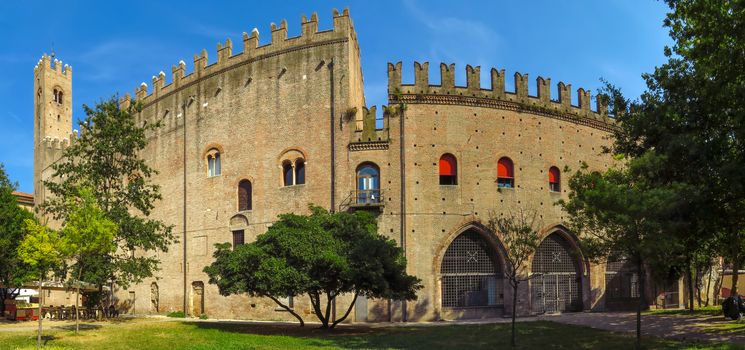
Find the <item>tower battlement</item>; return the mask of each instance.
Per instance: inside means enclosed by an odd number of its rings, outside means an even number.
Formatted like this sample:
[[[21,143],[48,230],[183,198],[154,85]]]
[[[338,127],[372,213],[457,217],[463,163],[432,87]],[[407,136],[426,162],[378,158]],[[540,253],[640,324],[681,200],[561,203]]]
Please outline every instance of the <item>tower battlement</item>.
[[[514,91],[506,91],[505,86],[505,70],[490,69],[491,87],[487,89],[481,87],[481,67],[466,65],[466,87],[455,86],[455,64],[440,63],[441,85],[429,84],[429,62],[414,62],[414,84],[402,84],[402,62],[388,63],[388,83],[389,103],[420,103],[482,105],[517,110],[522,109],[540,113],[567,115],[575,119],[580,119],[599,128],[608,129],[615,125],[615,121],[609,117],[607,99],[604,95],[596,96],[596,110],[591,110],[591,92],[583,88],[577,89],[577,104],[572,104],[571,85],[560,81],[557,85],[559,93],[556,100],[551,97],[551,80],[540,76],[536,79],[537,95],[532,97],[528,92],[529,74],[514,73]]]
[[[215,75],[232,67],[309,47],[340,42],[352,41],[356,48],[358,44],[348,9],[344,9],[341,13],[334,8],[333,13],[333,26],[330,30],[318,31],[318,17],[315,12],[308,18],[302,15],[301,24],[301,33],[298,37],[287,38],[287,21],[283,19],[279,25],[271,23],[270,28],[271,42],[259,47],[259,30],[255,28],[249,34],[244,32],[242,36],[243,52],[233,54],[233,41],[229,38],[223,43],[218,43],[216,51],[217,62],[208,64],[208,51],[204,49],[193,57],[193,72],[186,75],[186,64],[183,60],[171,67],[172,77],[170,83],[166,83],[166,74],[162,71],[157,75],[152,77],[152,90],[148,91],[148,85],[144,82],[135,89],[135,95],[137,100],[145,105],[184,86],[192,84],[204,76]]]
[[[45,53],[42,57],[37,63],[34,67],[34,74],[37,75],[43,70],[46,71],[54,71],[67,78],[68,79],[72,79],[72,66],[63,63],[61,60],[55,59]]]

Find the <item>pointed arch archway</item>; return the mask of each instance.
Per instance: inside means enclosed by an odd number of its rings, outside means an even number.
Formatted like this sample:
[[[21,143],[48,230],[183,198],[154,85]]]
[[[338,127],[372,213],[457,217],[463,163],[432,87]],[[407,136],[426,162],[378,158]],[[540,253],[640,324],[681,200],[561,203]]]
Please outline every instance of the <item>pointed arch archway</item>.
[[[504,272],[505,268],[504,249],[496,237],[486,228],[478,222],[468,222],[453,230],[440,245],[434,260],[434,275],[437,276],[435,288],[435,309],[438,318],[461,318],[491,316],[497,313],[501,313],[504,306]],[[445,313],[450,316],[443,317]]]
[[[533,313],[557,313],[571,311],[583,311],[589,289],[589,278],[588,274],[589,263],[581,254],[576,236],[562,225],[556,225],[543,231],[544,237],[531,259],[531,273],[532,277],[530,281],[531,303],[531,309]]]

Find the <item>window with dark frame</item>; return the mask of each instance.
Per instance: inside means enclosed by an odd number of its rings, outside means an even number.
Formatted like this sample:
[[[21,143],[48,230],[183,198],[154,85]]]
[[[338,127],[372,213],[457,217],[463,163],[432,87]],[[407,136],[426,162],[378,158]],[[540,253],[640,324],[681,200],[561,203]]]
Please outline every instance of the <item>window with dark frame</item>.
[[[292,165],[289,160],[282,163],[283,179],[283,186],[290,186],[294,185],[293,169]]]
[[[245,239],[244,230],[234,230],[236,231],[232,231],[233,239],[233,248],[235,249],[237,246],[242,245],[245,243]]]
[[[440,159],[439,164],[439,179],[440,185],[457,185],[457,159],[451,154],[443,154]]]
[[[295,183],[296,185],[305,184],[305,161],[302,159],[297,159],[295,163]]]

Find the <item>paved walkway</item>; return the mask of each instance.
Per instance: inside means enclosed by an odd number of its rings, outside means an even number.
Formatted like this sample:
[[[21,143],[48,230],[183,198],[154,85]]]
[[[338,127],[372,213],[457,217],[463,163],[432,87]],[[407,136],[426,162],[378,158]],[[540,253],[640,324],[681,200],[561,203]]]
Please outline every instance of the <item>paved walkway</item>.
[[[642,315],[642,334],[670,338],[678,340],[689,341],[727,342],[741,344],[745,344],[745,331],[732,332],[712,330],[718,326],[723,326],[734,321],[725,320],[723,316],[681,315]],[[543,320],[620,332],[636,332],[636,314],[621,312],[583,312],[581,313],[570,313],[559,315],[550,315],[540,316],[539,320]]]

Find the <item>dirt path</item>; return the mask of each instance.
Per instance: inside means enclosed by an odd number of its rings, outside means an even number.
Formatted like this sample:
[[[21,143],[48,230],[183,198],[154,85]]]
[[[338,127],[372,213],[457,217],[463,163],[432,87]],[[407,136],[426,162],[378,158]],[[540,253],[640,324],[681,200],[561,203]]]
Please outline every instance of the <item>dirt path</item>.
[[[650,335],[688,341],[726,342],[740,344],[745,344],[745,331],[730,331],[716,330],[716,328],[732,323],[721,316],[675,315],[642,315],[642,335]],[[540,316],[538,319],[568,324],[585,326],[593,328],[622,332],[636,332],[636,313],[615,313],[608,312],[604,313],[584,312],[582,313],[570,313],[559,315]]]

